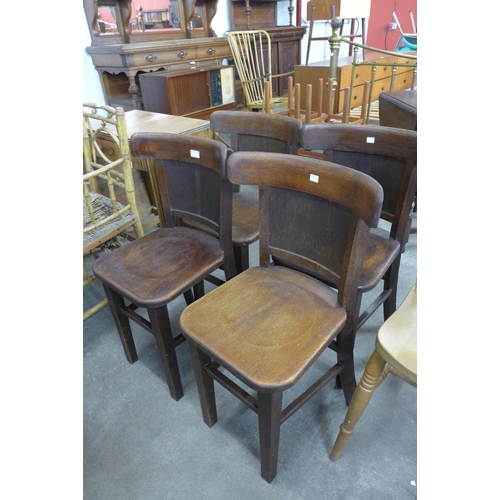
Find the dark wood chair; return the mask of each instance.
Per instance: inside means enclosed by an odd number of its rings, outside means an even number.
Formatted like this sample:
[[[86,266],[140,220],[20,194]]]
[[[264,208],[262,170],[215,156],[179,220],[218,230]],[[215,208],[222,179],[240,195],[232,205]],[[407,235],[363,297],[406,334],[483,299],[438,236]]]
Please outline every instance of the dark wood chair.
[[[232,187],[226,177],[225,168],[227,149],[222,143],[210,139],[173,134],[149,133],[136,133],[131,138],[131,153],[134,157],[155,160],[160,194],[163,202],[165,226],[98,259],[94,266],[95,276],[102,281],[128,362],[133,363],[138,359],[129,319],[140,325],[154,335],[171,395],[176,401],[182,397],[183,392],[175,349],[184,339],[181,333],[174,338],[170,323],[167,304],[183,293],[190,304],[193,300],[192,287],[196,297],[203,296],[203,279],[222,266],[227,280],[236,275],[231,238],[231,209]],[[211,232],[178,224],[180,219],[206,226]],[[149,320],[136,312],[139,307],[147,310]]]
[[[362,378],[355,391],[347,412],[331,452],[330,457],[333,461],[337,460],[367,406],[375,390],[385,379],[387,375],[391,373],[416,388],[417,384],[417,285],[415,285],[395,313],[385,322],[378,331],[375,348],[367,364]]]
[[[344,328],[348,320],[346,310],[354,306],[358,281],[370,230],[378,225],[383,195],[381,186],[372,178],[348,168],[301,156],[252,152],[239,152],[231,155],[227,163],[228,179],[235,184],[260,185],[260,266],[250,268],[187,307],[180,317],[181,330],[188,339],[194,367],[204,421],[210,427],[217,421],[214,379],[258,414],[261,468],[261,476],[270,483],[277,473],[280,426],[319,390],[343,371],[344,364],[351,362],[350,342],[342,332],[338,338],[337,364],[332,360],[328,371],[291,404],[282,411],[282,393],[293,386],[342,331],[352,332],[352,328]],[[272,257],[277,257],[290,267],[272,265]],[[245,384],[246,388],[219,370],[219,366]],[[338,292],[323,282],[335,282]]]
[[[211,130],[235,152],[240,151],[255,151],[292,154],[297,154],[300,138],[301,122],[295,118],[243,111],[215,111],[210,118]],[[238,272],[247,269],[249,265],[249,245],[258,239],[259,225],[258,191],[240,191],[233,194],[233,250]]]
[[[303,126],[301,138],[301,147],[307,150],[323,153],[324,160],[344,165],[369,175],[380,183],[384,191],[384,197],[381,218],[390,223],[390,231],[379,228],[371,230],[370,239],[359,282],[355,309],[347,310],[349,314],[357,318],[353,323],[356,329],[361,327],[372,314],[383,304],[385,320],[396,310],[397,288],[402,249],[408,238],[411,222],[411,208],[417,185],[417,133],[413,131],[366,125],[322,124],[312,124]],[[360,315],[362,295],[376,287],[383,280],[383,290]]]

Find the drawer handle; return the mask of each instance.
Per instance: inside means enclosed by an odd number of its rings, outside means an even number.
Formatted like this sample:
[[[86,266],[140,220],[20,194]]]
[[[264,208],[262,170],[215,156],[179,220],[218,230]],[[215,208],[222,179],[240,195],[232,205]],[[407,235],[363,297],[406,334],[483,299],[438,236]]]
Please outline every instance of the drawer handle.
[[[157,58],[157,56],[153,54],[150,54],[145,57],[145,58],[148,62],[152,62],[156,60]]]
[[[215,53],[215,49],[211,48],[208,48],[206,51],[207,54],[212,55]]]
[[[181,58],[185,58],[188,55],[187,52],[183,51],[179,51],[181,52],[178,52],[177,56]]]

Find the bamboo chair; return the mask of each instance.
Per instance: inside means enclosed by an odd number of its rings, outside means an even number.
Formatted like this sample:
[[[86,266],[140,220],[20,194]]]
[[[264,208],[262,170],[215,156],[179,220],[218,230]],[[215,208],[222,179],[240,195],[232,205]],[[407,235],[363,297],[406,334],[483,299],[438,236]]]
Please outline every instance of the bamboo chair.
[[[231,210],[232,186],[226,178],[227,147],[220,142],[197,136],[146,132],[134,134],[131,138],[131,150],[134,157],[155,160],[160,195],[163,201],[165,226],[135,241],[97,259],[94,265],[94,273],[103,284],[127,360],[132,364],[138,359],[130,323],[130,319],[154,336],[171,397],[178,401],[184,394],[175,349],[185,340],[182,334],[174,335],[169,317],[168,304],[182,293],[188,303],[193,302],[191,289],[195,289],[195,299],[204,294],[203,280],[222,266],[227,281],[236,275],[231,239]],[[185,222],[190,222],[203,228],[187,227]],[[147,316],[137,313],[138,308],[145,309]]]
[[[84,163],[83,186],[83,286],[87,286],[95,280],[95,276],[88,272],[85,257],[91,254],[95,256],[101,252],[123,245],[127,240],[142,237],[144,233],[136,202],[129,147],[123,108],[114,108],[104,105],[83,103],[83,155]],[[105,299],[84,312],[83,319],[85,320],[106,306],[107,300]],[[106,150],[100,146],[99,138],[103,136],[117,145],[110,150]]]
[[[217,421],[214,379],[258,414],[261,467],[261,476],[270,483],[277,473],[280,425],[352,362],[353,353],[343,331],[350,332],[346,310],[356,295],[357,282],[370,229],[377,226],[383,199],[383,189],[373,178],[347,168],[311,158],[278,153],[236,152],[229,157],[227,164],[228,179],[233,183],[260,186],[260,266],[250,268],[187,307],[181,314],[180,326],[189,343],[204,421],[211,428]],[[338,340],[337,360],[330,361],[323,375],[282,411],[283,392],[294,386],[323,352],[327,350],[336,336]],[[272,265],[275,256],[288,265]],[[324,282],[336,281],[338,292]],[[227,377],[226,371],[236,378]],[[256,392],[256,397],[247,391]]]
[[[244,31],[227,31],[227,37],[232,53],[238,76],[241,82],[245,100],[245,104],[248,109],[253,111],[262,110],[264,107],[264,85],[266,81],[271,82],[271,90],[273,87],[273,81],[278,78],[292,75],[295,71],[274,75],[272,73],[272,62],[271,39],[268,33],[264,30],[246,30]],[[270,93],[269,104],[270,109],[286,106],[289,98],[280,96],[274,97]]]
[[[381,327],[378,331],[375,348],[367,364],[363,375],[355,391],[347,412],[331,452],[330,457],[333,461],[337,460],[342,452],[355,427],[369,403],[374,392],[385,379],[389,372],[416,388],[417,384],[417,285],[415,285],[397,310]]]

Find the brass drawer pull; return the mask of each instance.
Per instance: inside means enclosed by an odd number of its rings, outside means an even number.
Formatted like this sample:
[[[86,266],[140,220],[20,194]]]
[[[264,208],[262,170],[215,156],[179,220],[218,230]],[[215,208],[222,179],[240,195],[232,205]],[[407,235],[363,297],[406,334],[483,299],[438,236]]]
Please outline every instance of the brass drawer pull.
[[[212,55],[215,53],[215,49],[211,48],[208,48],[206,51],[207,54]]]
[[[185,58],[188,55],[187,52],[183,51],[181,51],[176,55],[181,58]]]
[[[152,62],[156,60],[157,58],[157,56],[153,54],[150,54],[145,57],[145,58],[148,62]]]

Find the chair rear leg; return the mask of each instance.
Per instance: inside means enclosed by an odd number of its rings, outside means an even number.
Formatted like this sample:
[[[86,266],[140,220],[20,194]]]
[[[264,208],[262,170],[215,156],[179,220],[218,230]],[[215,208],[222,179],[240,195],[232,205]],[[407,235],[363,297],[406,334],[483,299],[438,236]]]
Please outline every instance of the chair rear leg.
[[[245,270],[249,268],[249,245],[244,245],[242,246],[234,246],[233,249],[234,256],[236,267],[236,273],[239,274]]]
[[[183,397],[183,392],[173,336],[167,308],[165,305],[160,307],[147,309],[149,316],[153,333],[160,356],[170,393],[172,398],[176,401]]]
[[[384,320],[386,320],[396,311],[397,305],[397,293],[399,274],[400,265],[401,257],[401,252],[396,259],[392,264],[386,274],[384,278],[384,290],[391,289],[393,290],[389,297],[385,300],[383,305],[384,313]]]
[[[120,310],[125,307],[124,298],[114,290],[107,286],[103,282],[103,286],[111,312],[114,319],[125,354],[127,361],[132,364],[137,361],[138,357],[132,333],[130,322],[127,316]]]
[[[366,366],[365,371],[355,391],[351,401],[343,423],[341,424],[339,432],[329,458],[334,461],[338,459],[347,441],[352,434],[355,426],[366,408],[376,388],[385,377],[387,373],[384,373],[385,362],[380,356],[377,351],[374,351],[371,356]]]
[[[260,449],[261,471],[261,477],[270,483],[276,475],[277,469],[281,420],[282,398],[282,392],[274,393],[258,393],[258,410],[259,432]]]

